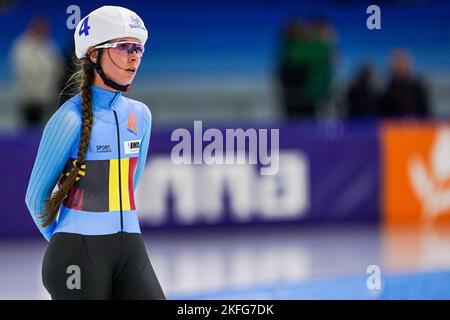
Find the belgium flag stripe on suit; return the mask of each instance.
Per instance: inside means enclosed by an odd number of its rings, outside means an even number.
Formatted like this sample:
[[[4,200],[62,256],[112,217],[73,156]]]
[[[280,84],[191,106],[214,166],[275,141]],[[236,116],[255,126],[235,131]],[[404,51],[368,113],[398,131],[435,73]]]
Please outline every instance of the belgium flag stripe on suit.
[[[120,211],[120,192],[122,195],[122,208],[124,211],[129,210],[135,210],[134,189],[134,176],[136,171],[138,158],[134,157],[121,159],[120,167],[121,175],[120,179],[121,185],[119,186],[119,159],[103,160],[86,160],[83,174],[79,174],[80,179],[76,181],[63,203],[65,207],[77,210],[100,212]],[[73,167],[73,159],[69,159],[63,172],[69,172]],[[62,173],[60,182],[67,177]]]

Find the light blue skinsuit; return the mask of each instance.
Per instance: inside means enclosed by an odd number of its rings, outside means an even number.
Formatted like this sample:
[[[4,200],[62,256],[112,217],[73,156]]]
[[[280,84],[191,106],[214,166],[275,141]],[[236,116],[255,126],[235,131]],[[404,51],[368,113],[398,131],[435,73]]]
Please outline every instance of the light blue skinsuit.
[[[25,197],[26,204],[34,221],[47,241],[57,232],[66,232],[87,235],[113,234],[122,231],[132,233],[140,233],[140,229],[134,199],[134,192],[139,181],[146,161],[151,131],[151,112],[145,104],[122,96],[122,92],[114,92],[92,85],[92,104],[94,119],[89,146],[85,158],[85,166],[80,169],[77,180],[60,208],[59,219],[46,227],[41,227],[36,214],[44,209],[44,203],[60,179],[74,167],[73,162],[77,157],[82,122],[80,93],[67,101],[57,110],[45,126]]]

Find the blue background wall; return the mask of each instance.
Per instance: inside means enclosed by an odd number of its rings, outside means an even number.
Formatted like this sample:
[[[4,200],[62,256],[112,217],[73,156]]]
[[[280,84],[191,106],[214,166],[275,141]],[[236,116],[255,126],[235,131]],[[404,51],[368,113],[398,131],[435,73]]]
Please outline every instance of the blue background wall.
[[[338,71],[338,76],[345,77],[361,62],[370,60],[383,69],[385,58],[392,47],[401,46],[408,48],[416,58],[417,67],[423,71],[437,73],[450,67],[450,3],[446,1],[419,1],[409,5],[391,4],[392,1],[378,1],[382,15],[382,30],[371,31],[366,28],[366,9],[370,1],[266,1],[262,2],[222,1],[134,1],[125,1],[109,1],[108,4],[124,5],[138,13],[144,20],[150,31],[150,41],[147,46],[146,61],[142,69],[144,76],[199,76],[215,74],[219,76],[240,75],[266,76],[271,74],[275,65],[280,32],[286,19],[296,16],[307,18],[319,14],[327,16],[337,31],[340,55],[342,59]],[[5,62],[12,41],[23,31],[31,17],[39,13],[46,13],[51,19],[54,38],[62,50],[72,38],[73,32],[66,27],[67,14],[65,8],[74,3],[80,7],[82,17],[105,3],[101,1],[51,1],[19,1],[12,10],[1,12],[0,27],[2,31],[2,40],[0,44],[0,60]],[[5,77],[12,72],[7,68],[0,68],[0,76]]]

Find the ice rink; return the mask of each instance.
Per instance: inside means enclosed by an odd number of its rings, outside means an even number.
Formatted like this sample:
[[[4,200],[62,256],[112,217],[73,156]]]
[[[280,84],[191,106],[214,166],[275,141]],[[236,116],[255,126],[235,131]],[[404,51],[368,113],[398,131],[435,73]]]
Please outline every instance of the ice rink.
[[[450,299],[448,284],[450,265],[450,238],[441,231],[432,232],[415,230],[407,228],[388,230],[371,226],[330,226],[293,226],[238,228],[234,230],[208,229],[145,233],[146,246],[151,261],[168,299],[367,299],[423,298]],[[5,240],[0,243],[0,299],[50,299],[41,281],[40,270],[46,244],[43,239],[22,238]],[[369,276],[366,269],[370,266],[380,267],[382,286],[380,290],[369,290],[366,283]]]

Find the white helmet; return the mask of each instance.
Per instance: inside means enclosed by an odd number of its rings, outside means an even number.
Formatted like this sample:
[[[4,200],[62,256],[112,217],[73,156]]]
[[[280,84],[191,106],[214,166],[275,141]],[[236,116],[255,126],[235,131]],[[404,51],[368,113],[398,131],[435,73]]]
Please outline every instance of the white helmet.
[[[75,30],[74,37],[75,42],[76,56],[80,59],[85,57],[89,47],[97,45],[104,42],[119,38],[128,37],[138,38],[144,46],[148,37],[148,33],[142,20],[135,12],[125,8],[117,6],[102,6],[89,14],[79,22]]]

